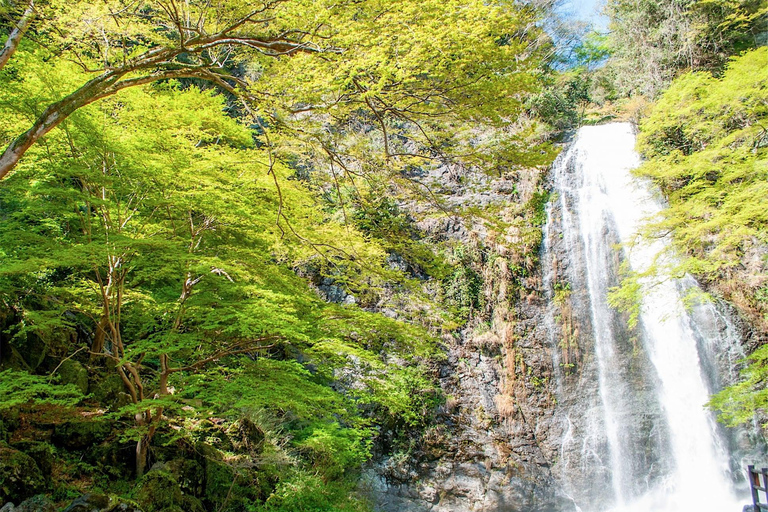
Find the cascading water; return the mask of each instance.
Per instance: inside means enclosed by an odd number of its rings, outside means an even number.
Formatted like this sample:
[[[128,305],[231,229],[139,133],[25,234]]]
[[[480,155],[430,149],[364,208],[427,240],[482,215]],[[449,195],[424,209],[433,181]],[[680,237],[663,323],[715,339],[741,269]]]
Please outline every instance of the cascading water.
[[[553,199],[549,206],[544,261],[549,267],[544,280],[551,296],[550,317],[559,409],[563,427],[563,443],[557,467],[577,507],[585,512],[607,511],[669,512],[708,511],[737,512],[742,508],[733,493],[727,446],[705,404],[718,382],[714,351],[739,349],[732,329],[723,329],[715,307],[702,303],[692,310],[684,308],[682,297],[697,286],[692,279],[668,280],[644,288],[638,327],[629,330],[626,317],[610,308],[606,300],[610,288],[618,284],[621,262],[642,273],[664,249],[665,239],[632,244],[644,219],[658,214],[664,206],[650,184],[631,177],[630,170],[639,164],[631,124],[616,123],[580,129],[572,146],[555,164]]]

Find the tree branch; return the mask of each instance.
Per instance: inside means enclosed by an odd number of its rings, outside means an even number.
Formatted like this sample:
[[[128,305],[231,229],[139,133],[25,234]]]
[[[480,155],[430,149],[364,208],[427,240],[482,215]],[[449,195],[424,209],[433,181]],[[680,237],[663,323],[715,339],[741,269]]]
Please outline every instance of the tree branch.
[[[0,70],[2,70],[15,52],[20,42],[28,28],[35,14],[34,9],[34,0],[29,0],[28,6],[10,34],[3,47],[0,51]]]
[[[328,52],[341,53],[339,48],[321,48],[311,42],[293,41],[283,37],[269,38],[230,34],[223,32],[209,37],[195,36],[185,41],[181,48],[160,47],[152,49],[118,67],[108,68],[100,75],[90,80],[74,92],[48,107],[29,129],[14,140],[0,156],[0,180],[4,178],[16,165],[29,148],[78,109],[126,88],[142,85],[165,79],[196,78],[211,82],[229,91],[235,90],[223,80],[228,77],[216,72],[220,66],[209,63],[190,65],[176,60],[182,53],[200,54],[212,48],[223,46],[253,48],[266,55],[275,57],[303,52],[317,53]],[[122,79],[130,74],[154,70],[142,76]],[[251,18],[244,22],[253,22]]]

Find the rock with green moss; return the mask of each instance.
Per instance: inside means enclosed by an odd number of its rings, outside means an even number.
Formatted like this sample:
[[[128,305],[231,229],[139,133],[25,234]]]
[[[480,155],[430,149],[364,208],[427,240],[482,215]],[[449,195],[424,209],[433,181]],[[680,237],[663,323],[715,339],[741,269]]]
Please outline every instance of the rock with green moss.
[[[50,483],[53,460],[53,447],[49,444],[44,442],[24,440],[12,443],[12,448],[19,450],[34,459],[44,478],[46,483]]]
[[[52,438],[52,442],[56,445],[69,449],[83,449],[91,447],[95,444],[99,443],[107,438],[111,432],[111,428],[110,424],[104,421],[83,420],[77,419],[56,425]]]
[[[41,471],[33,458],[19,450],[10,447],[6,445],[0,445],[0,503],[11,501],[20,502],[45,490],[45,480]]]
[[[56,512],[57,508],[45,495],[36,495],[26,500],[14,508],[12,512]]]
[[[206,477],[205,466],[200,461],[193,458],[185,458],[183,459],[175,459],[163,464],[165,470],[169,471],[175,478],[179,484],[182,491],[187,494],[199,496],[203,494],[205,490],[205,481]]]
[[[134,492],[135,499],[146,512],[180,511],[185,512],[206,512],[201,502],[194,497],[184,494],[176,478],[169,472],[163,469],[154,469],[146,474]]]
[[[125,385],[120,377],[115,373],[110,373],[105,376],[95,379],[90,385],[89,389],[96,401],[115,407],[120,407],[128,404],[131,400],[126,391]]]
[[[137,504],[122,498],[96,493],[89,493],[79,497],[61,512],[143,512]]]
[[[103,494],[93,493],[88,493],[78,498],[63,510],[63,512],[100,512],[108,508],[110,504],[110,500],[109,497]]]
[[[89,385],[88,372],[84,366],[80,363],[71,359],[62,362],[57,371],[59,378],[61,384],[71,384],[75,386],[85,395],[88,391]]]

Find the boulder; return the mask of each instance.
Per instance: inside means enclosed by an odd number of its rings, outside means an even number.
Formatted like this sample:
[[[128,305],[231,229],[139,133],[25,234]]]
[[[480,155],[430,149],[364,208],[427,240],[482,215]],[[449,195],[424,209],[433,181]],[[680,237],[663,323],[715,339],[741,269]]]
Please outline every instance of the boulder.
[[[77,419],[56,425],[52,438],[52,442],[56,445],[69,449],[82,449],[91,447],[99,443],[107,438],[111,432],[111,428],[110,424],[104,421],[83,420]]]
[[[45,480],[39,467],[33,458],[19,450],[10,447],[6,445],[0,445],[0,503],[13,500],[21,501],[45,490]]]
[[[82,364],[74,360],[70,359],[62,362],[57,371],[61,384],[71,384],[75,386],[85,395],[88,391],[89,384],[88,377],[88,372]]]
[[[187,512],[206,512],[199,500],[183,493],[178,482],[170,472],[157,468],[149,471],[144,477],[134,493],[137,502],[148,512],[176,511]]]
[[[27,333],[24,337],[24,341],[19,343],[14,342],[10,345],[11,353],[8,363],[11,368],[22,369],[32,372],[38,368],[43,362],[48,352],[48,346],[43,339],[33,333]]]
[[[119,498],[96,493],[89,493],[79,497],[61,512],[142,512],[141,508],[136,504],[126,500]]]
[[[12,448],[19,450],[34,459],[42,474],[47,483],[50,483],[53,459],[53,450],[50,444],[44,442],[24,440],[12,443]]]
[[[75,500],[67,507],[62,512],[100,512],[108,508],[110,504],[110,500],[108,496],[96,493],[89,493],[81,496]]]
[[[117,408],[129,404],[131,399],[126,390],[125,385],[119,375],[115,371],[91,382],[89,389],[93,395],[93,398],[97,401]]]
[[[36,495],[26,500],[12,510],[15,512],[57,512],[57,507],[50,500],[43,495]]]

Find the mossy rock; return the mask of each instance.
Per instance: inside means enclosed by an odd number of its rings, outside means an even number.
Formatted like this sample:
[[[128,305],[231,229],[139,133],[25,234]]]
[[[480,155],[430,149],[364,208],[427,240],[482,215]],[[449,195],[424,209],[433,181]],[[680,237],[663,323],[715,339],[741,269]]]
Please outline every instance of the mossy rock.
[[[120,376],[115,373],[109,373],[99,379],[95,380],[91,383],[89,388],[95,400],[101,403],[115,407],[120,407],[130,403],[130,397],[126,391],[125,385]]]
[[[10,431],[17,429],[21,425],[20,414],[20,410],[17,408],[9,408],[11,409],[0,410],[0,420],[2,420],[6,428]]]
[[[20,427],[20,412],[18,408],[11,408],[9,409],[0,409],[0,442],[7,442],[10,438],[12,432]]]
[[[36,495],[26,500],[14,508],[12,512],[56,512],[57,508],[45,495]]]
[[[43,362],[48,353],[48,345],[44,340],[34,333],[27,333],[24,337],[23,341],[15,340],[11,342],[11,350],[10,367],[25,370],[32,372],[38,368]]]
[[[202,458],[201,462],[204,467],[205,491],[205,500],[208,505],[219,503],[224,499],[235,476],[231,468],[221,462],[221,454],[217,449],[206,443],[198,443],[196,446],[196,451]]]
[[[185,512],[206,512],[201,502],[192,496],[183,494],[179,483],[169,471],[154,469],[146,474],[134,492],[134,497],[146,512],[178,511]]]
[[[96,493],[89,493],[81,496],[75,500],[61,512],[143,512],[137,504],[125,499],[114,496],[108,496],[104,494]]]
[[[84,366],[80,363],[71,359],[62,362],[56,373],[59,377],[60,384],[71,384],[77,387],[83,394],[87,394],[89,386],[88,372]]]
[[[4,420],[0,419],[0,442],[7,442],[10,438],[10,430],[8,426],[6,424]]]
[[[20,502],[44,491],[46,487],[43,475],[34,459],[21,451],[5,445],[0,445],[0,502],[12,501]]]
[[[21,451],[33,458],[38,466],[47,483],[50,483],[53,461],[53,447],[46,442],[32,441],[26,440],[12,443],[12,447]]]
[[[103,494],[93,493],[89,493],[79,497],[63,510],[63,512],[99,512],[109,507],[110,502],[109,497]]]
[[[86,451],[83,460],[102,469],[127,475],[133,471],[133,467],[135,463],[135,442],[125,443],[121,443],[111,437],[106,440],[91,446]]]
[[[184,459],[176,459],[166,462],[165,466],[168,471],[173,474],[184,493],[199,496],[204,493],[206,473],[204,464],[197,460],[192,458],[186,458]]]
[[[111,428],[110,424],[104,421],[82,420],[79,419],[56,425],[52,438],[52,442],[56,445],[69,449],[82,449],[91,447],[106,439],[111,434]]]

